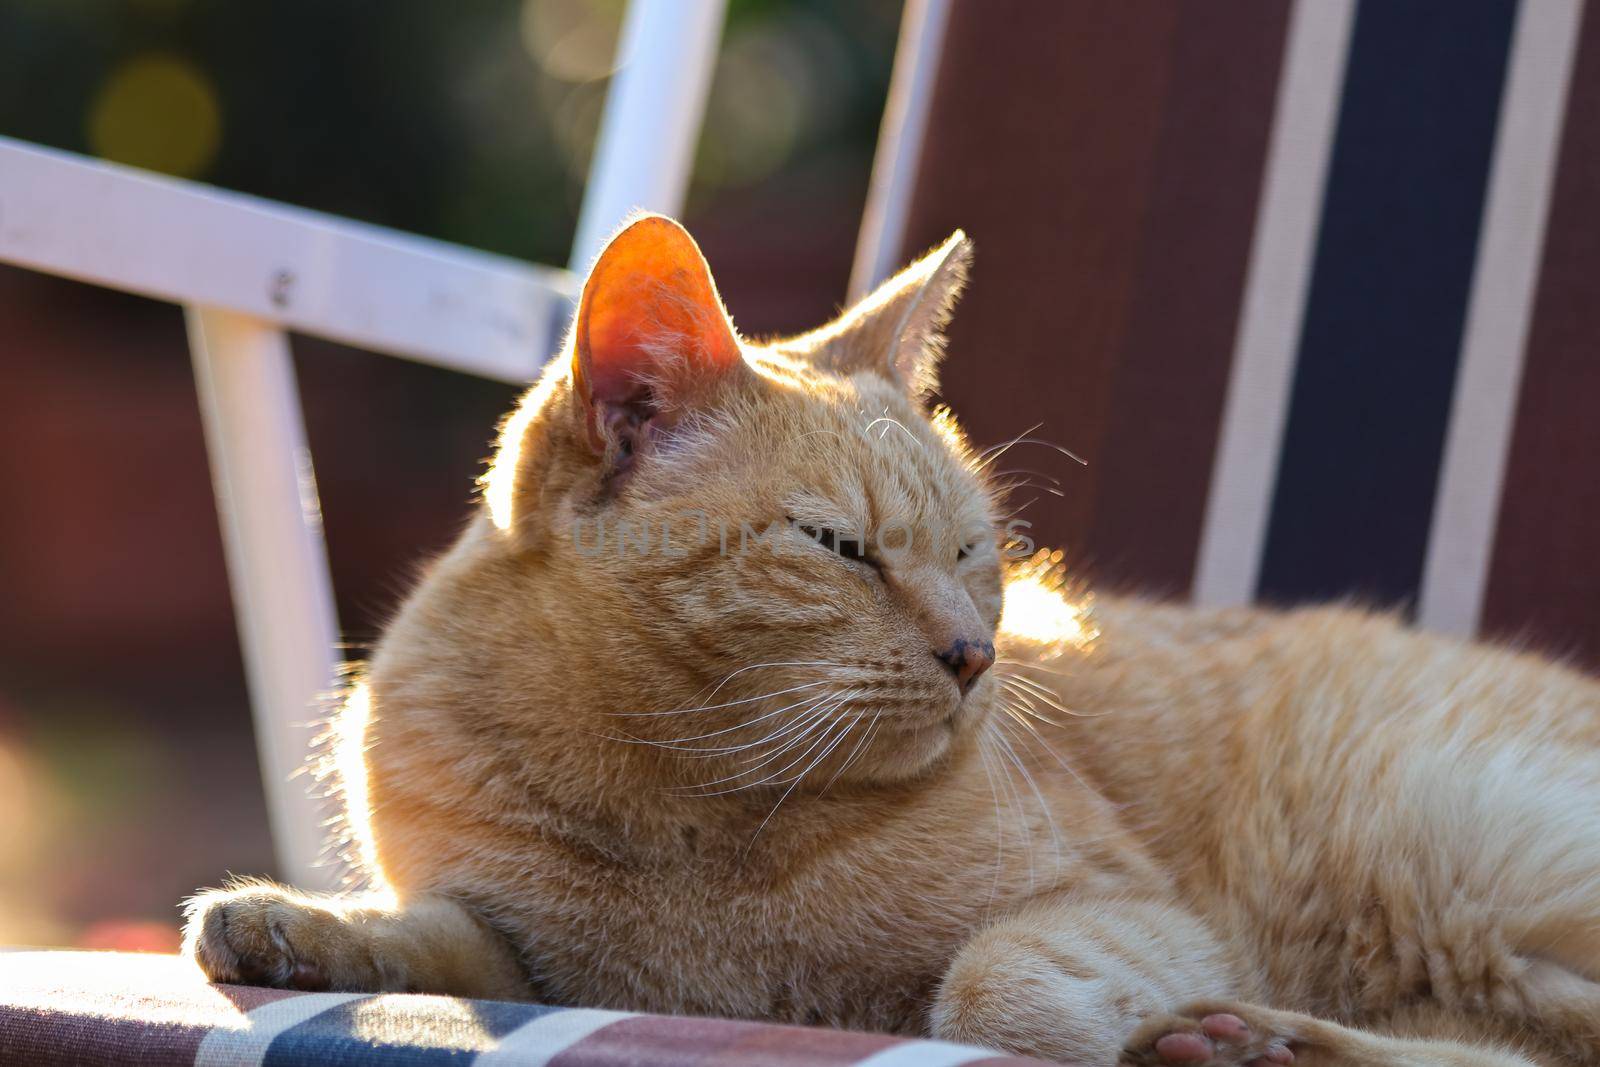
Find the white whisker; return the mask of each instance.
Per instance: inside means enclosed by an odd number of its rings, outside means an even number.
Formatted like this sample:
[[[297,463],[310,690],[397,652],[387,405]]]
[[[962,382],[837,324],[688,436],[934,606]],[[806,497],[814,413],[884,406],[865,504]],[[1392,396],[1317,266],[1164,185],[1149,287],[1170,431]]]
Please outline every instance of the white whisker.
[[[1062,703],[1054,690],[1036,680],[1012,673],[1005,672],[999,675],[1000,684],[1015,695],[1028,697],[1028,712],[1041,720],[1057,726],[1061,724],[1038,712],[1032,702],[1037,701],[1064,715],[1075,718],[1097,718],[1111,713],[1111,709],[1094,712],[1078,711]],[[1007,667],[1018,665],[1013,661],[1000,661]]]
[[[1061,485],[1061,481],[1046,472],[1025,468],[1009,468],[992,472],[993,477],[1006,477],[1016,475],[1043,478],[1057,486]]]
[[[879,709],[873,716],[868,726],[862,733],[861,737],[841,765],[824,785],[819,793],[825,793],[830,786],[848,769],[862,751],[869,740],[878,724],[883,710]]]
[[[1075,716],[1074,712],[1061,705],[1046,695],[1018,686],[1007,684],[1007,680],[1002,680],[1001,684],[1004,691],[1018,700],[1017,708],[1038,721],[1060,728],[1062,723],[1039,710],[1037,703],[1042,703],[1056,711],[1069,716]]]
[[[1050,806],[1039,787],[1034,777],[1007,738],[1001,735],[1000,740],[1011,760],[1025,780],[1034,794],[1041,812],[1044,816],[1051,832],[1055,857],[1055,869],[1058,874],[1062,865],[1062,844],[1060,834]]]
[[[1046,700],[1054,702],[1056,698],[1054,693],[1042,683],[1028,677],[1017,675],[1007,675],[1002,679],[1010,684],[1035,694]],[[1059,708],[1065,712],[1065,708]]]
[[[643,712],[618,712],[609,714],[621,717],[649,717],[719,710],[768,699],[779,696],[826,684],[826,680],[816,680],[786,689],[714,705],[706,705],[661,711]]]
[[[764,829],[771,821],[784,802],[809,772],[821,763],[848,734],[849,730],[848,725],[845,730],[841,731],[804,770],[795,776],[793,780],[752,836],[744,851],[746,855]],[[823,737],[828,736],[825,731]]]
[[[1039,671],[1056,677],[1069,678],[1074,676],[1074,672],[1049,666],[1033,661],[1001,657],[996,660],[996,666],[1006,668],[1020,668]]]
[[[1003,754],[998,748],[995,753],[1000,783],[1005,794],[1009,820],[1022,822],[1023,806],[1021,791],[1014,778],[1006,769]],[[1034,888],[1036,876],[1033,854],[1033,840],[1026,826],[1018,825],[1019,840],[1028,863],[1028,875],[1030,891]],[[999,730],[999,720],[991,720],[989,734],[996,744],[1004,744],[1004,739]]]
[[[624,739],[632,742],[673,749],[688,749],[690,756],[712,755],[741,750],[751,745],[717,746],[691,746],[686,743],[724,735],[737,731],[782,714],[795,708],[827,699],[827,695],[814,699],[809,695],[786,706],[726,728],[688,737],[665,740],[657,740],[641,738]],[[751,742],[756,745],[762,742]]]
[[[998,888],[1004,865],[1004,835],[1000,809],[999,795],[995,783],[987,745],[989,739],[987,724],[984,731],[978,738],[978,750],[991,794],[995,827],[996,850],[995,871],[988,903],[985,909],[992,908],[994,900],[998,893]]]
[[[899,421],[885,414],[873,420],[864,427],[863,434],[870,433],[873,427],[881,423],[886,424],[878,439],[882,440],[887,433],[891,425],[899,429],[915,444],[920,446],[924,443],[919,440]]]
[[[1071,765],[1056,749],[1031,723],[1027,723],[1036,745],[1041,748],[1057,762],[1084,790],[1090,790],[1089,786]]]
[[[1020,489],[1028,488],[1043,492],[1064,499],[1066,495],[1064,491],[1054,486],[1040,485],[1029,479],[1019,479],[1010,481],[993,483],[1000,496],[1008,496]]]
[[[998,459],[1013,447],[1020,444],[1032,444],[1049,448],[1081,465],[1087,466],[1087,461],[1071,451],[1053,442],[1028,436],[1022,436],[1005,443],[1001,449],[992,456],[986,457],[980,465],[980,469],[987,467]]]
[[[976,454],[977,469],[981,470],[996,461],[1012,447],[1043,426],[1042,422],[1034,424],[1012,439],[989,447]]]
[[[807,718],[825,718],[856,694],[851,692],[842,694],[831,693],[824,697],[818,704],[814,714],[808,711]],[[790,748],[804,738],[798,736],[786,742],[773,752],[774,756]],[[790,731],[783,730],[771,736],[768,740],[775,740]],[[752,758],[746,758],[745,762],[749,762]]]
[[[805,742],[815,730],[821,728],[828,720],[828,708],[814,708],[806,711],[786,732],[798,728],[799,732],[775,749],[764,754],[760,753],[743,761],[746,765],[759,758],[753,765],[740,768],[727,775],[692,787],[699,791],[682,795],[710,796],[719,794],[703,792],[713,786],[725,784],[755,773],[779,758],[792,748]],[[721,792],[733,792],[739,789],[757,786],[770,779],[731,788]],[[773,739],[769,737],[762,740],[759,744],[768,744]]]
[[[1063,724],[1039,711],[1033,702],[1038,699],[1037,695],[1010,685],[1003,678],[1000,683],[1003,692],[1012,698],[1014,702],[1005,710],[1014,716],[1025,715],[1054,727],[1061,727]]]
[[[731,672],[716,685],[706,699],[713,699],[720,690],[730,681],[739,675],[751,670],[778,667],[840,667],[844,665],[831,661],[772,661],[770,662],[748,665]]]
[[[829,720],[829,713],[857,694],[847,693],[830,700],[820,711],[810,714],[807,727],[761,763],[707,785],[718,784],[753,773],[782,754],[786,750],[799,745],[816,735],[814,740],[792,761],[760,780],[713,791],[701,791],[704,787],[695,787],[690,791],[680,792],[675,795],[710,797],[755,788],[781,779],[790,770],[808,757],[841,719]]]

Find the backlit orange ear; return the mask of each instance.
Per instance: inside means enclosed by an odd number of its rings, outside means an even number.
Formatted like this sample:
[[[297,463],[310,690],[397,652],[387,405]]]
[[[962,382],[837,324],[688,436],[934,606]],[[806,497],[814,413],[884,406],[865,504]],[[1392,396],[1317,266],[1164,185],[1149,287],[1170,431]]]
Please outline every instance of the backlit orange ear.
[[[579,306],[575,331],[574,378],[578,399],[586,406],[591,442],[603,450],[612,430],[671,421],[675,410],[689,402],[697,387],[743,363],[738,341],[719,298],[705,260],[691,236],[677,223],[662,216],[644,216],[624,227],[605,247],[586,281]]]

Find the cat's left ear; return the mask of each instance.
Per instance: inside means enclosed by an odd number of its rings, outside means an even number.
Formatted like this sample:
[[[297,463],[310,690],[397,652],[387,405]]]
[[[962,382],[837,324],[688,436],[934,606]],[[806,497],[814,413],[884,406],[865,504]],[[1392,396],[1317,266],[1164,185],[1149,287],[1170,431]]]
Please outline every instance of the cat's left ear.
[[[947,240],[875,289],[823,332],[832,335],[818,352],[818,358],[833,371],[847,374],[869,369],[882,373],[917,397],[924,398],[937,390],[937,368],[944,351],[944,329],[967,279],[973,252],[972,242],[958,229]]]
[[[681,225],[661,215],[641,215],[623,227],[601,252],[585,284],[576,317],[572,367],[574,390],[591,446],[614,464],[628,462],[648,445],[655,434],[671,427],[730,377],[746,369],[737,336],[719,298],[708,267],[696,243]]]

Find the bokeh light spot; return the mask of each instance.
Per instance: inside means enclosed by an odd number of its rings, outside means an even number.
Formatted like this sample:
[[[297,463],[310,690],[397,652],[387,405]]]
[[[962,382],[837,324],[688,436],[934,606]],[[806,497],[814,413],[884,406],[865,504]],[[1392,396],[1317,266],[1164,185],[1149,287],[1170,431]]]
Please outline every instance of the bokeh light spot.
[[[96,922],[88,926],[77,938],[76,947],[99,951],[172,953],[178,950],[181,938],[176,924],[137,919],[116,919]]]
[[[171,55],[149,54],[129,60],[110,74],[90,110],[88,135],[91,150],[102,158],[176,176],[195,177],[207,172],[220,144],[221,110],[215,90],[209,79],[191,63]]]
[[[545,74],[560,81],[581,83],[603,79],[614,73],[622,5],[611,0],[524,0],[521,17],[521,32],[525,50]]]
[[[773,20],[729,33],[720,52],[696,164],[697,180],[711,187],[750,185],[775,172],[796,153],[805,129],[816,122],[820,94],[818,80],[807,63],[805,49],[782,32],[792,24]]]
[[[998,628],[1001,634],[1012,642],[1035,646],[1038,655],[1047,657],[1086,647],[1098,637],[1098,632],[1088,620],[1089,602],[1087,596],[1073,598],[1068,595],[1060,553],[1040,550],[1033,558],[1014,567],[1006,582],[1002,617]]]

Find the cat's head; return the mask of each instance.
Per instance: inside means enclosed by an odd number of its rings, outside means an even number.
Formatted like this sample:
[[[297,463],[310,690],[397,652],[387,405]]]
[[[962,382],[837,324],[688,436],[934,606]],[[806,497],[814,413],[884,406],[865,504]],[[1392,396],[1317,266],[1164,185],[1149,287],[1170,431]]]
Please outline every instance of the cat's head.
[[[564,650],[557,665],[593,706],[588,727],[680,757],[687,785],[714,790],[830,781],[893,781],[927,769],[986,717],[995,703],[994,645],[1002,604],[1002,546],[995,494],[948,412],[928,411],[945,320],[965,279],[971,244],[959,233],[822,329],[793,339],[758,345],[740,338],[724,310],[705,260],[686,230],[667,218],[644,215],[625,226],[600,255],[585,285],[569,344],[503,428],[500,451],[484,483],[495,550],[525,578],[529,616],[515,624]]]

